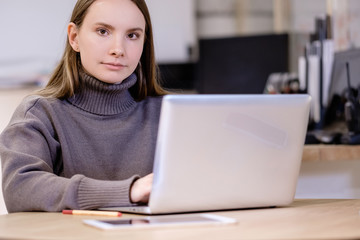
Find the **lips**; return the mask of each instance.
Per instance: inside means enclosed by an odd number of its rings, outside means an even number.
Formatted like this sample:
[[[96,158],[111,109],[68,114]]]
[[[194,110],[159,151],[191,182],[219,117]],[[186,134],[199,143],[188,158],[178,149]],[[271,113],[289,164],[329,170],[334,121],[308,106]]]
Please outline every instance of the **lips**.
[[[112,70],[118,70],[122,69],[126,67],[126,65],[119,63],[107,62],[101,63],[104,65],[108,68]]]

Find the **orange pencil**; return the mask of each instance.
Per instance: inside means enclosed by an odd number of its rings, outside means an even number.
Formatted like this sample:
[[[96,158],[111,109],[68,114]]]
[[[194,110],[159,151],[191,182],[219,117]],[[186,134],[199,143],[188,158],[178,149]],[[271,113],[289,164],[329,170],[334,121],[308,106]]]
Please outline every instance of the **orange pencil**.
[[[123,214],[121,212],[105,211],[87,210],[63,210],[62,213],[65,214],[80,215],[97,216],[108,216],[115,217],[119,217]]]

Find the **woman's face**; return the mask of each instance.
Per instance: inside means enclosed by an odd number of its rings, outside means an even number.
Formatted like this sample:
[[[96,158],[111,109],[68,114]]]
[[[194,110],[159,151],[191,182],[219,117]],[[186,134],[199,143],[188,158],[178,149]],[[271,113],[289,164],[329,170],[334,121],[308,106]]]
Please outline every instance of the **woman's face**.
[[[143,49],[145,34],[145,19],[142,13],[132,1],[128,0],[97,0],[90,6],[80,29],[74,24],[70,23],[68,29],[69,42],[74,50],[80,53],[82,65],[86,72],[104,82],[111,83],[120,83],[135,71],[141,57]]]

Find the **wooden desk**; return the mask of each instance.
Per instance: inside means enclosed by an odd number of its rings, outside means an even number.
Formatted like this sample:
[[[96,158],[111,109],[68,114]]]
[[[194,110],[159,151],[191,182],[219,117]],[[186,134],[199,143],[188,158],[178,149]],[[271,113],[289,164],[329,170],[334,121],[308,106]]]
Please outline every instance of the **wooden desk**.
[[[360,239],[360,200],[297,200],[288,207],[215,212],[215,214],[236,218],[239,224],[224,226],[206,226],[150,229],[144,230],[121,230],[105,231],[86,226],[82,223],[83,219],[95,217],[74,216],[57,213],[16,213],[0,216],[0,239],[81,239],[91,240],[112,239],[148,239],[205,239],[209,240],[214,239],[317,239]],[[136,215],[124,214],[123,217],[140,217]]]
[[[360,145],[331,145],[316,144],[312,145],[306,145],[304,146],[303,155],[303,161],[339,161],[356,160],[360,160]]]

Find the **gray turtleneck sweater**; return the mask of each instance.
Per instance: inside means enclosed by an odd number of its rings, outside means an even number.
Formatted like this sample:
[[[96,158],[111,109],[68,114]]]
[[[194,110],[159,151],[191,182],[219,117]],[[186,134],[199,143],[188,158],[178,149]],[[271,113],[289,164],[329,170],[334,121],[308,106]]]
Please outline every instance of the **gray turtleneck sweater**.
[[[82,77],[80,88],[73,97],[64,100],[34,96],[26,97],[15,112],[9,124],[0,136],[0,153],[2,164],[3,190],[6,206],[9,212],[28,211],[60,211],[64,209],[94,209],[100,207],[130,205],[129,192],[131,185],[136,179],[152,172],[153,162],[162,97],[150,97],[140,102],[135,101],[127,90],[137,82],[134,74],[120,84],[107,84],[86,75]]]

